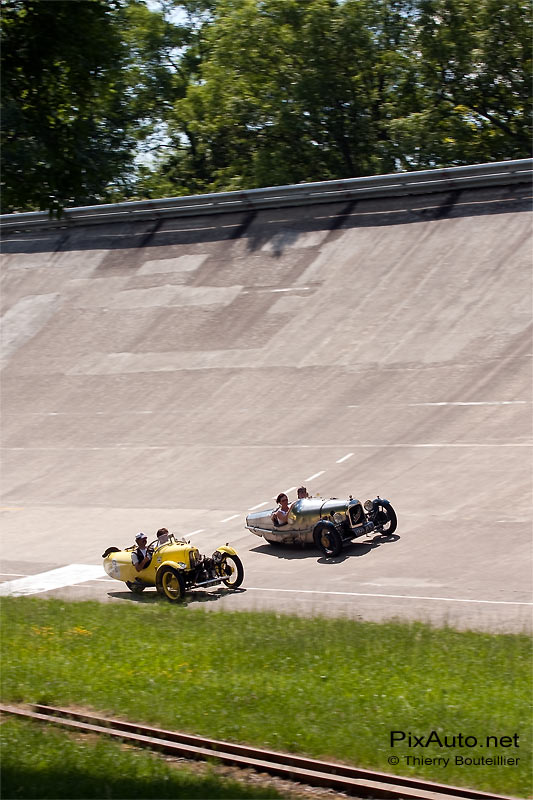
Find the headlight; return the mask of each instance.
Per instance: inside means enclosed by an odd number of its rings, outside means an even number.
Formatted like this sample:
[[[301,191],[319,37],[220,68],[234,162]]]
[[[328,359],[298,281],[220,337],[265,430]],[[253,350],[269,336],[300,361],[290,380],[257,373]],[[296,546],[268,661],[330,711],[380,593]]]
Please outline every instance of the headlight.
[[[344,520],[345,516],[339,512],[335,512],[333,515],[333,520],[336,524],[341,525]]]
[[[367,512],[369,512],[373,510],[373,501],[369,500],[368,500],[364,502],[364,507]]]
[[[178,567],[181,569],[187,569],[187,567],[185,563],[181,562],[176,562]]]

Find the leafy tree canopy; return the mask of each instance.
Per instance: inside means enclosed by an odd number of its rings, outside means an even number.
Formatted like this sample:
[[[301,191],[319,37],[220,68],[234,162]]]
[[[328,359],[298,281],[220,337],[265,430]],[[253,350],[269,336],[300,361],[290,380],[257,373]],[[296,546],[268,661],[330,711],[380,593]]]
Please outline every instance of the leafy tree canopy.
[[[2,5],[2,205],[4,210],[23,208],[47,208],[70,201],[87,203],[105,199],[108,194],[108,185],[120,177],[131,158],[134,140],[129,131],[132,114],[123,73],[126,51],[117,22],[121,4],[96,0],[77,3],[60,0],[50,3],[33,0],[13,0]]]
[[[525,157],[531,154],[531,4],[517,0],[182,0],[160,0],[158,5],[140,0],[54,0],[7,0],[3,5],[2,56],[3,210],[237,189]]]

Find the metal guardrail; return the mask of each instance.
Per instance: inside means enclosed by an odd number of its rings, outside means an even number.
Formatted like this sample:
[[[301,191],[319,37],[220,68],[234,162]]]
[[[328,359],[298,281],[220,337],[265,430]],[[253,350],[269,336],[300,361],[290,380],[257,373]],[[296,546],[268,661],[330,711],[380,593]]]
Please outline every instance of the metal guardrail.
[[[430,170],[281,186],[217,193],[69,208],[65,209],[61,218],[51,218],[46,211],[0,215],[0,230],[5,231],[60,227],[153,219],[245,211],[353,200],[360,198],[438,192],[533,181],[533,159],[516,160]]]

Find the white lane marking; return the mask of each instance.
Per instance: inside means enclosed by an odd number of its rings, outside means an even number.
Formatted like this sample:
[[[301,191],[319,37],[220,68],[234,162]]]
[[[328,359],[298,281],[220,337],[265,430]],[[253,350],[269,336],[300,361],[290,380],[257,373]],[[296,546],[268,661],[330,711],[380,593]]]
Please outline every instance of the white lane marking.
[[[267,503],[269,502],[265,501],[263,502],[258,504],[250,508],[247,510],[252,511],[262,507],[269,504]]]
[[[0,573],[0,576],[19,577],[25,577],[27,576],[23,573],[2,573],[4,572]]]
[[[191,532],[185,535],[187,536],[191,536],[199,533],[204,532],[205,529],[198,529],[196,530]]]
[[[309,287],[292,287],[288,288],[285,288],[269,290],[273,293],[287,292],[294,291],[309,290]]]
[[[478,599],[452,598],[446,597],[416,596],[369,593],[332,591],[268,588],[250,587],[246,586],[247,591],[281,592],[301,594],[311,594],[364,597],[375,597],[393,599],[423,600],[469,603],[504,605],[533,606],[533,602],[509,601],[501,601]]]
[[[0,584],[0,596],[19,596],[39,593],[92,580],[105,574],[102,566],[79,564],[71,564],[67,566],[34,575],[28,576]]]
[[[222,523],[224,523],[237,518],[241,515],[236,514],[219,521]]]
[[[310,481],[320,476],[320,475],[324,474],[325,470],[322,470],[318,472],[305,479],[306,483],[308,481]]]
[[[401,407],[448,406],[465,406],[524,405],[531,404],[531,401],[525,400],[514,400],[510,401],[441,401],[429,402],[388,404],[386,407],[393,407],[397,408]],[[64,411],[54,412],[30,411],[26,411],[23,416],[59,416],[63,417],[87,416],[87,412]],[[128,410],[130,411],[121,412],[121,416],[151,415],[156,413],[160,415],[161,411],[147,410]],[[96,416],[117,416],[117,411],[96,411],[92,413]],[[165,410],[165,415],[181,415],[182,411]],[[350,404],[345,408],[361,408],[362,404]],[[13,413],[8,412],[4,412],[4,416],[13,416]]]
[[[35,594],[81,583],[98,581],[107,582],[113,582],[111,578],[105,575],[101,566],[72,564],[67,566],[35,575],[27,576],[14,581],[6,582],[0,585],[0,596],[17,596]],[[500,605],[533,606],[533,602],[511,601],[423,596],[397,595],[389,594],[293,589],[252,587],[246,586],[247,591],[272,592],[278,592],[298,594],[312,594],[354,597],[375,597],[391,599],[418,600]]]
[[[390,444],[378,444],[354,445],[357,447],[384,448],[388,447],[392,448],[411,447],[415,448],[420,447],[435,447],[442,448],[451,447],[449,448],[458,447],[528,447],[533,446],[533,443],[524,442],[524,443],[438,443],[412,443]]]
[[[291,492],[296,490],[296,486],[293,486],[283,492],[281,493],[287,495]],[[277,501],[278,494],[271,499]]]
[[[63,447],[57,446],[35,447],[2,447],[0,450],[8,452],[51,452],[56,451],[67,452],[74,451],[78,452],[115,450],[120,448],[145,451],[166,451],[173,448],[165,445],[159,446],[130,444],[126,443],[117,443],[108,446],[88,447]],[[381,443],[368,443],[364,444],[350,443],[354,448],[390,448],[413,447],[531,447],[533,443],[440,443],[400,443],[393,444]],[[293,449],[330,449],[339,445],[323,445],[295,444],[297,445],[280,444],[254,445],[237,445],[239,449]],[[211,445],[212,450],[227,449],[227,445]]]
[[[528,401],[522,400],[517,400],[513,401],[453,401],[434,402],[412,403],[407,405],[411,407],[418,406],[480,406],[503,405],[528,404]]]
[[[336,461],[336,463],[342,463],[350,458],[355,454],[353,453],[349,453]]]

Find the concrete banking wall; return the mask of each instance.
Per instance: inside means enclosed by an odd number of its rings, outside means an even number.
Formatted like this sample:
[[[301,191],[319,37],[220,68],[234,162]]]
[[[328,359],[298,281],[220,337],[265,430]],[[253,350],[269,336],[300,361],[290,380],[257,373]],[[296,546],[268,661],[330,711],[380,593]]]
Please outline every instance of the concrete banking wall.
[[[123,541],[139,527],[213,530],[248,548],[258,543],[242,526],[247,509],[307,480],[308,490],[327,495],[386,496],[398,507],[401,534],[418,545],[399,557],[398,569],[431,552],[432,564],[473,541],[487,570],[498,560],[498,587],[517,579],[530,530],[531,452],[531,230],[529,186],[515,186],[234,214],[6,234],[3,244],[2,313],[3,514],[10,545],[24,558],[18,537],[23,533],[29,550],[49,535],[59,536],[67,558],[90,558],[87,537]]]

